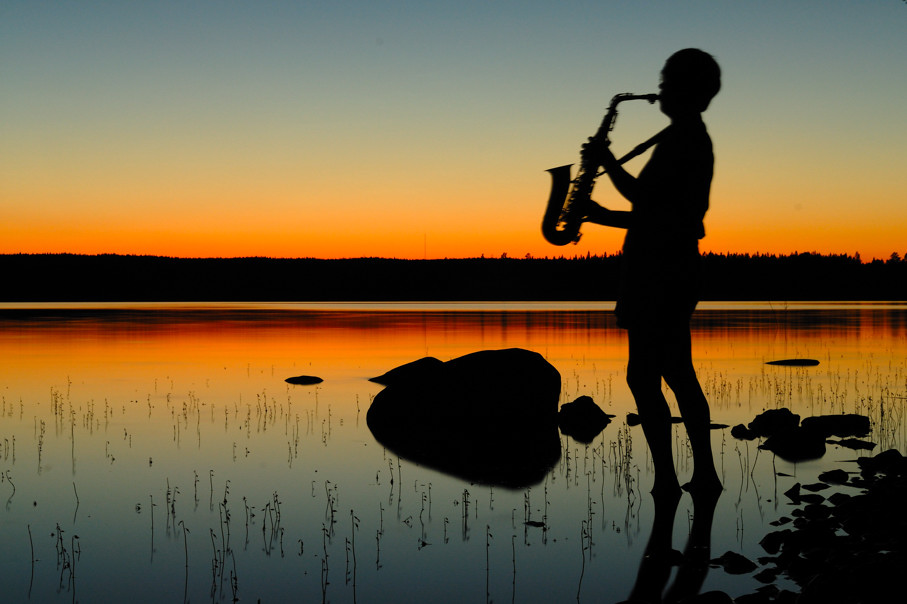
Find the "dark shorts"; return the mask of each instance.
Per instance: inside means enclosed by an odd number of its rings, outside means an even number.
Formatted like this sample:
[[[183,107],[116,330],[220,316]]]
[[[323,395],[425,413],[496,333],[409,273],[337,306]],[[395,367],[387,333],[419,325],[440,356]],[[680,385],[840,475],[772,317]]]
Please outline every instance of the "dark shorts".
[[[700,299],[701,285],[700,259],[698,255],[682,259],[674,258],[658,264],[649,264],[626,262],[622,263],[620,287],[615,311],[619,327],[626,329],[641,327],[659,328],[665,326],[688,325],[691,317]]]

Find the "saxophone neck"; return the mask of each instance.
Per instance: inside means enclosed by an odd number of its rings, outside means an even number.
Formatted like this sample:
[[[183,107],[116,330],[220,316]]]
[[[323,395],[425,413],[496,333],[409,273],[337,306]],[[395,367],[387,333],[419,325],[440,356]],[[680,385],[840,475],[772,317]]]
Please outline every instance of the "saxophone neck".
[[[598,130],[595,135],[595,138],[600,138],[607,139],[608,134],[612,129],[617,116],[618,110],[617,108],[620,103],[633,100],[645,100],[652,104],[658,99],[658,94],[647,94],[639,95],[632,93],[620,93],[613,96],[610,102],[608,109]]]

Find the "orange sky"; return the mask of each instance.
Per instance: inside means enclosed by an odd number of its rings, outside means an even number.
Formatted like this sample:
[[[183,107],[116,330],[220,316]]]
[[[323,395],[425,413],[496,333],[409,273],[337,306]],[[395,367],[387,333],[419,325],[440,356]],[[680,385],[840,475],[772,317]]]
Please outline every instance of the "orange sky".
[[[353,1],[355,8],[301,7],[287,13],[284,4],[267,2],[252,12],[230,3],[220,15],[200,15],[176,3],[158,11],[87,3],[84,10],[43,11],[27,3],[6,9],[0,35],[0,253],[49,252],[149,254],[177,256],[406,257],[542,256],[613,252],[620,248],[622,232],[588,226],[580,245],[557,248],[542,240],[539,225],[549,190],[548,168],[578,160],[579,145],[596,129],[612,94],[655,92],[662,60],[678,48],[697,45],[715,54],[723,70],[723,89],[705,116],[715,146],[716,168],[703,251],[860,253],[864,259],[907,253],[907,125],[899,101],[907,96],[903,65],[907,8],[891,1],[858,8],[844,2],[769,5],[758,10],[738,3],[706,2],[682,11],[671,3],[656,3],[661,12],[590,4],[586,20],[578,24],[574,12],[533,3],[523,6],[472,4],[457,9],[387,5],[385,13]],[[616,150],[626,150],[666,125],[656,107],[624,104],[612,137]],[[594,197],[613,209],[626,208],[604,179]]]

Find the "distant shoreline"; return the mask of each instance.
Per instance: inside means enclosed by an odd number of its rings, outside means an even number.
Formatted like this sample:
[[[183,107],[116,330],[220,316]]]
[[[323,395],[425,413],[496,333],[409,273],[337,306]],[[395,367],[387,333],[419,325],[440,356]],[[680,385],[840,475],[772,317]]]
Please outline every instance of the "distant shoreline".
[[[0,302],[40,302],[273,301],[278,302],[381,301],[595,301],[616,299],[620,256],[587,256],[571,258],[487,258],[414,260],[376,258],[334,259],[210,258],[205,259],[123,255],[13,254],[0,255]],[[702,257],[706,279],[702,299],[729,301],[876,300],[907,301],[907,262],[896,255],[885,261],[862,262],[859,257],[805,253],[788,255],[707,254]]]

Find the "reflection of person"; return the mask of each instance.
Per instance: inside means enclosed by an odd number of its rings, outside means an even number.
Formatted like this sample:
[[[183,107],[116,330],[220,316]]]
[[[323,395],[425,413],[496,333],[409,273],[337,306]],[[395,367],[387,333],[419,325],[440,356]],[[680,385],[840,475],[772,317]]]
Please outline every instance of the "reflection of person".
[[[703,219],[708,206],[713,167],[712,145],[701,116],[720,87],[720,69],[712,56],[698,49],[684,49],[669,57],[662,71],[659,98],[660,109],[671,121],[639,175],[634,177],[621,167],[605,142],[599,143],[592,139],[582,153],[603,165],[619,193],[632,203],[631,211],[610,211],[591,201],[585,221],[627,229],[622,258],[620,290],[616,311],[619,325],[628,331],[629,355],[627,378],[655,464],[655,494],[680,491],[671,453],[670,411],[661,389],[662,377],[674,393],[689,436],[694,462],[693,478],[687,488],[718,492],[722,487],[714,466],[709,435],[710,412],[692,363],[689,321],[699,297],[699,262],[698,240],[704,236]]]
[[[676,493],[665,496],[655,496],[653,526],[637,575],[637,579],[625,604],[638,603],[676,603],[690,600],[699,594],[708,573],[711,549],[711,533],[716,505],[720,495],[719,491],[710,492],[696,491],[693,495],[693,520],[687,544],[682,554],[671,548],[676,512],[680,497]],[[674,567],[678,568],[671,584],[665,591]]]

